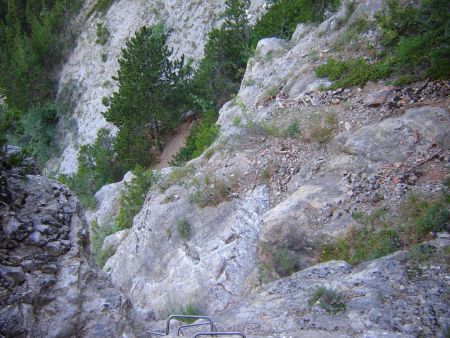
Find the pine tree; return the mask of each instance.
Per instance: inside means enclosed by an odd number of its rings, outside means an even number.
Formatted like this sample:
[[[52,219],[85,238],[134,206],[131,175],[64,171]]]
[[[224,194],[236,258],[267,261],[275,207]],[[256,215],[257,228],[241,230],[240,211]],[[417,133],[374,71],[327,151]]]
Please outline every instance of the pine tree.
[[[184,59],[174,61],[168,60],[173,52],[166,47],[166,35],[161,26],[142,27],[127,43],[119,60],[120,69],[116,78],[118,82],[119,90],[113,94],[108,111],[104,113],[105,119],[119,128],[115,143],[115,148],[119,160],[130,169],[137,164],[148,165],[153,161],[152,152],[159,149],[165,133],[172,130],[179,120],[180,114],[186,100],[183,89],[187,78],[183,65]]]

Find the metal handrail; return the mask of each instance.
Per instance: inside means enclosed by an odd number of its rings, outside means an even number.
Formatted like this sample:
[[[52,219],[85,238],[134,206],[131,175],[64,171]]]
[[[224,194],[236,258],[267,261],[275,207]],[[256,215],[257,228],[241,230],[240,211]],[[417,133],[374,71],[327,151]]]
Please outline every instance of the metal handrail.
[[[197,327],[206,325],[210,325],[211,324],[207,322],[205,323],[200,323],[188,324],[182,325],[178,328],[177,335],[178,336],[179,336],[181,332],[184,336],[182,329],[193,327]],[[215,330],[215,327],[214,328]]]
[[[170,321],[173,319],[194,319],[198,320],[199,319],[203,319],[208,321],[211,327],[211,331],[214,331],[214,324],[211,318],[207,316],[187,315],[172,315],[167,319],[166,326],[166,335],[168,335],[170,330]]]
[[[202,336],[220,336],[233,335],[237,335],[243,338],[247,338],[246,337],[243,333],[239,332],[201,332],[196,334],[191,338],[196,338]]]

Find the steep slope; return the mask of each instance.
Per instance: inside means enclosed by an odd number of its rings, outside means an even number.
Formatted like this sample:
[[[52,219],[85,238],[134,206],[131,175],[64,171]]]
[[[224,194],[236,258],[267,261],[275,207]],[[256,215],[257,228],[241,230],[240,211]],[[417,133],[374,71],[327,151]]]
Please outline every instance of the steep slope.
[[[10,168],[1,156],[0,161],[0,291],[0,336],[5,337],[66,337],[71,336],[96,337],[113,337],[134,334],[132,309],[126,299],[112,284],[109,278],[93,265],[89,249],[89,237],[88,226],[78,201],[65,187],[53,181],[38,175],[26,175],[28,169],[20,168]]]
[[[349,291],[352,279],[362,274],[372,295],[383,291],[383,276],[374,283],[366,275],[395,273],[400,255],[355,268],[341,262],[310,268],[263,288],[263,294],[257,292],[267,282],[316,264],[322,243],[347,233],[352,226],[361,226],[352,216],[356,211],[367,212],[380,208],[388,210],[393,216],[409,191],[431,196],[446,190],[443,181],[449,171],[450,147],[449,81],[416,83],[410,86],[391,87],[382,82],[369,84],[363,87],[322,91],[317,90],[330,82],[315,77],[313,69],[333,54],[333,44],[353,23],[362,18],[372,18],[382,5],[382,1],[354,1],[354,6],[343,6],[340,11],[319,25],[299,25],[291,41],[268,39],[260,41],[254,57],[250,59],[239,94],[222,108],[219,119],[221,129],[219,138],[207,152],[184,167],[163,170],[161,183],[149,192],[142,210],[135,218],[131,229],[106,264],[105,269],[143,315],[162,317],[173,310],[193,303],[208,313],[224,312],[222,319],[228,324],[258,334],[295,334],[297,330],[318,328],[317,337],[326,331],[330,334],[362,335],[374,328],[374,336],[401,331],[407,336],[422,332],[437,334],[444,331],[450,316],[443,297],[432,298],[440,311],[429,310],[426,319],[410,330],[411,312],[398,312],[398,321],[385,326],[376,326],[367,319],[369,308],[358,308],[358,295]],[[289,305],[291,295],[296,301],[310,296],[310,291],[321,283],[343,289],[354,302],[342,317],[330,317],[323,313],[311,319],[304,300],[302,305]],[[439,262],[443,276],[427,275],[427,283],[410,286],[407,305],[426,297],[428,285],[435,285],[441,291],[448,274],[448,262]],[[362,37],[361,45],[374,39],[375,31]],[[187,237],[177,224],[187,224],[190,230]],[[393,303],[403,298],[395,286]],[[395,312],[399,306],[389,303],[384,309]],[[403,270],[398,270],[398,279],[407,284]],[[303,280],[311,275],[311,286]],[[271,320],[279,325],[272,329]],[[335,272],[323,274],[329,268]]]
[[[51,170],[67,173],[76,172],[77,164],[77,152],[80,145],[94,142],[98,130],[103,127],[114,129],[104,119],[101,113],[107,109],[102,103],[102,97],[108,97],[114,92],[115,85],[111,78],[117,74],[118,66],[118,57],[127,40],[141,27],[163,23],[165,28],[170,34],[167,45],[174,50],[173,58],[179,58],[184,54],[187,60],[191,59],[197,61],[202,57],[204,44],[209,31],[221,23],[221,16],[226,4],[221,0],[195,1],[182,1],[178,0],[158,1],[118,0],[113,2],[105,14],[94,13],[84,23],[75,48],[64,65],[59,79],[59,94],[67,101],[72,102],[72,110],[60,126],[60,143],[64,150],[62,156],[50,165]],[[261,11],[265,0],[254,0],[250,9],[250,14],[253,18]],[[107,29],[106,40],[103,45],[96,42],[98,23]],[[94,1],[87,1],[81,15],[85,17],[93,5]],[[68,123],[68,119],[72,119],[73,123]]]

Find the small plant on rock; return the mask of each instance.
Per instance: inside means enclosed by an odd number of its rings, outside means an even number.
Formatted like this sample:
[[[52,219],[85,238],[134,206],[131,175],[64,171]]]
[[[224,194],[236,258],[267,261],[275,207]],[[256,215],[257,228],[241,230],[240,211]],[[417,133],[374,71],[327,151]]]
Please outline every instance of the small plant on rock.
[[[176,228],[178,233],[181,238],[186,240],[190,238],[192,227],[188,220],[184,218],[185,219],[179,219],[176,223]]]
[[[95,43],[101,45],[105,45],[108,39],[110,34],[109,31],[106,26],[102,23],[97,23],[96,30],[96,38],[97,36]]]
[[[311,306],[318,305],[323,309],[329,314],[333,315],[337,314],[346,310],[346,306],[344,298],[341,294],[333,290],[322,287],[318,287],[313,293],[309,303]]]

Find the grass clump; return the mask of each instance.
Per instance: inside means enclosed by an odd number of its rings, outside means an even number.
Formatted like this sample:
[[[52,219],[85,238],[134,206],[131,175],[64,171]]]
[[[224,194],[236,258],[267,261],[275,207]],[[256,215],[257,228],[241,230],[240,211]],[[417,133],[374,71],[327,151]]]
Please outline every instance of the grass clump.
[[[205,314],[204,313],[198,306],[191,303],[185,305],[178,309],[173,310],[170,314],[183,315],[197,316],[201,316]],[[189,319],[185,318],[187,319],[179,319],[182,323],[190,324],[194,323],[197,319]]]
[[[208,178],[202,183],[197,185],[196,189],[191,195],[191,202],[201,208],[208,206],[216,206],[222,202],[226,201],[230,199],[230,188],[224,180],[216,179],[210,183]]]
[[[329,314],[334,315],[346,311],[346,305],[344,297],[339,293],[333,290],[324,287],[320,287],[315,289],[310,299],[309,304],[312,306],[317,304]]]
[[[174,159],[170,161],[170,164],[176,166],[184,165],[188,161],[199,156],[213,143],[217,136],[219,131],[219,127],[216,123],[217,117],[217,112],[213,110],[209,110],[204,113],[199,121],[192,127],[188,136],[184,147],[175,155]]]
[[[421,0],[418,6],[410,5],[401,6],[397,0],[388,0],[387,12],[377,14],[376,23],[381,35],[381,43],[385,50],[377,56],[377,61],[370,63],[358,58],[344,61],[329,59],[327,63],[316,68],[316,74],[320,77],[327,77],[334,82],[332,88],[338,88],[363,85],[367,82],[390,77],[396,80],[397,85],[429,78],[436,79],[447,79],[450,75],[450,36],[448,32],[449,23],[448,2],[444,0]],[[364,24],[359,24],[346,33],[353,37],[359,31],[365,29]]]
[[[87,15],[90,16],[95,12],[98,12],[103,13],[109,8],[111,4],[111,0],[97,0],[93,7],[90,10]]]
[[[190,235],[191,235],[192,227],[188,220],[184,218],[185,219],[179,219],[176,223],[176,228],[178,233],[181,238],[186,240],[189,239]]]
[[[430,234],[442,231],[449,231],[450,208],[449,193],[445,193],[437,198],[427,199],[423,198],[416,194],[410,195],[400,208],[401,218],[398,225],[388,223],[384,213],[379,208],[368,215],[361,213],[354,213],[354,219],[362,224],[362,228],[352,228],[348,234],[330,243],[322,243],[320,247],[319,261],[344,260],[351,264],[355,264],[381,257],[402,249],[411,247],[431,238]]]
[[[297,271],[298,271],[297,261],[294,255],[286,247],[281,249],[277,249],[273,254],[273,261],[275,270],[279,275],[283,277],[288,276]]]
[[[81,205],[85,208],[91,209],[96,206],[95,194],[103,185],[120,181],[125,173],[125,170],[117,160],[113,147],[113,137],[108,129],[100,129],[97,134],[97,138],[93,144],[81,146],[78,157],[78,161],[79,165],[76,173],[71,175],[61,175],[57,178],[61,183],[65,184],[76,194],[80,201]]]
[[[367,61],[359,58],[342,61],[331,58],[326,62],[328,63],[318,66],[315,70],[318,77],[325,77],[334,82],[330,88],[334,89],[346,87],[363,85],[369,81],[374,81],[380,79],[389,75],[391,71],[387,64],[383,62],[368,63]]]
[[[96,30],[96,44],[103,45],[105,45],[108,39],[110,34],[108,29],[107,28],[104,23],[97,23]]]
[[[115,252],[113,248],[111,247],[106,248],[106,250],[102,250],[104,239],[110,235],[115,233],[117,230],[114,224],[107,226],[101,227],[94,221],[92,225],[91,242],[91,247],[93,256],[96,263],[98,267],[102,268],[105,264],[108,258],[110,258]]]
[[[149,190],[158,179],[157,175],[152,170],[146,170],[142,167],[137,166],[133,171],[134,177],[130,183],[125,183],[126,190],[122,195],[120,199],[120,205],[118,213],[115,220],[115,223],[117,230],[121,230],[131,228],[134,216],[140,211],[145,200],[146,195]]]
[[[289,138],[293,138],[297,137],[300,133],[300,130],[299,123],[296,121],[289,124],[286,130],[286,134]]]

